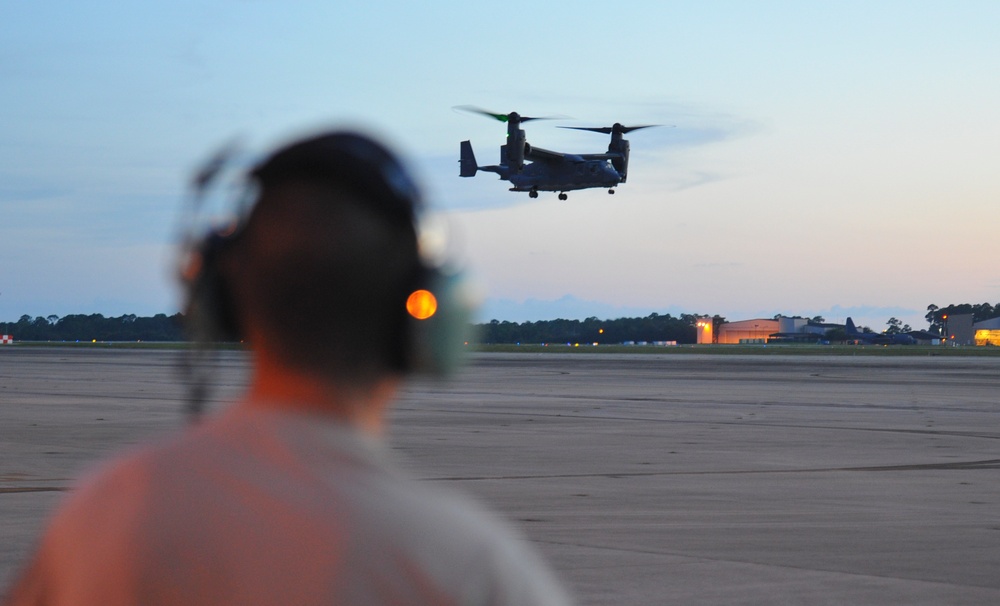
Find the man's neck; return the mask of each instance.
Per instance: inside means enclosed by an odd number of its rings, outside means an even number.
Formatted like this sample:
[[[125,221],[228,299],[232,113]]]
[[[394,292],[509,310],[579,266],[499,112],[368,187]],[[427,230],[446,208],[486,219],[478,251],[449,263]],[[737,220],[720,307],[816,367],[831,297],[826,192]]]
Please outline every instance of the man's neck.
[[[267,356],[255,353],[252,374],[247,396],[247,405],[327,415],[339,421],[374,435],[380,435],[384,432],[385,418],[390,404],[398,390],[399,378],[385,378],[371,385],[349,385],[344,381],[337,381],[280,365]]]

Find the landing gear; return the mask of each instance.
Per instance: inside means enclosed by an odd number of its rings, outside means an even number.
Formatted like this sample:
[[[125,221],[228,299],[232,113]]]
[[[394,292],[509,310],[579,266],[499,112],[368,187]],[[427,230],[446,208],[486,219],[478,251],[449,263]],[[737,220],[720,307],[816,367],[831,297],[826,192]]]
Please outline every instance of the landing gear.
[[[533,189],[529,191],[529,197],[533,199],[534,199],[538,197],[538,191],[535,189]]]
[[[568,199],[568,197],[566,193],[559,193],[558,195],[558,199],[563,201]]]
[[[608,194],[612,195],[616,193],[615,190],[616,189],[609,189],[608,192]]]

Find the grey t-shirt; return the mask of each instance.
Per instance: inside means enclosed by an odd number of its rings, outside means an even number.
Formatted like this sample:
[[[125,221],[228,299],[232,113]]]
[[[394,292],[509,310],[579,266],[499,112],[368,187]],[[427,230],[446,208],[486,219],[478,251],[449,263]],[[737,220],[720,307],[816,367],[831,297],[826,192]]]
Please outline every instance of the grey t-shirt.
[[[545,563],[514,530],[470,500],[433,483],[412,481],[393,466],[383,443],[323,417],[238,405],[200,426],[112,462],[80,485],[53,519],[34,561],[8,596],[11,604],[121,605],[128,604],[362,604],[563,605],[570,600]]]

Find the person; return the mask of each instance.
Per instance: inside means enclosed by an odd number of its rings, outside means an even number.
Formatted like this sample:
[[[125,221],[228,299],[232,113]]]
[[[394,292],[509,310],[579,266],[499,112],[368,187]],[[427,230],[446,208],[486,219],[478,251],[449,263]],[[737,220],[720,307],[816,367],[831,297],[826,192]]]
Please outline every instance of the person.
[[[51,522],[34,557],[8,594],[7,605],[310,604],[568,604],[569,597],[546,563],[508,524],[467,498],[405,476],[391,460],[385,437],[387,414],[401,381],[410,372],[434,366],[422,313],[405,310],[412,294],[441,283],[434,267],[421,258],[415,224],[420,202],[409,176],[392,153],[367,135],[334,131],[296,141],[278,150],[249,173],[256,201],[231,233],[214,233],[200,242],[185,275],[189,302],[186,316],[204,334],[237,336],[248,342],[251,370],[247,391],[237,403],[157,442],[105,464],[72,491]]]

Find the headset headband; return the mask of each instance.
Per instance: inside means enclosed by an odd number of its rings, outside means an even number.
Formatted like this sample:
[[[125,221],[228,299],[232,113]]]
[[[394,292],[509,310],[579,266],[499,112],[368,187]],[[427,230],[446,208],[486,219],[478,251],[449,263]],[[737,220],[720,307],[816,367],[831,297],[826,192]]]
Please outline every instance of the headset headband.
[[[418,188],[400,162],[386,149],[371,139],[352,132],[338,132],[318,136],[291,144],[277,151],[250,172],[250,177],[264,187],[293,179],[329,181],[350,189],[363,196],[365,200],[387,217],[413,223],[421,206],[421,199]]]

